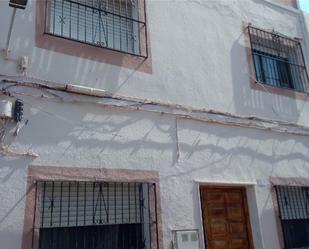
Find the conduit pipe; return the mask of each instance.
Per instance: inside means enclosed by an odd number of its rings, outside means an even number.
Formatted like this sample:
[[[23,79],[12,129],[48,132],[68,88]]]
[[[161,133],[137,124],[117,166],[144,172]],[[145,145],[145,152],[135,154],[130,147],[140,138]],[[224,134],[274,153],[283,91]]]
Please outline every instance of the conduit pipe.
[[[17,86],[21,86],[45,89],[60,91],[88,96],[100,97],[105,102],[91,102],[91,103],[106,107],[134,111],[142,111],[170,115],[179,118],[218,124],[265,130],[296,135],[302,135],[309,136],[309,126],[299,125],[299,124],[278,120],[265,119],[254,116],[243,116],[225,112],[209,109],[194,108],[182,105],[173,104],[162,102],[153,101],[146,99],[133,98],[124,96],[114,95],[103,90],[68,84],[66,85],[50,83],[38,83],[19,81],[7,79],[3,79],[1,82],[13,84],[3,88],[3,94],[9,94],[10,92],[5,91],[10,87]],[[64,102],[85,103],[89,103],[89,100],[74,99],[70,98],[70,102],[64,98],[60,97]],[[35,97],[43,97],[50,98],[44,95],[34,96],[27,94],[19,93],[15,92],[15,94],[24,95]]]
[[[71,84],[67,84],[66,86],[65,84],[65,91],[73,93],[81,94],[86,95],[98,97],[105,97],[106,95],[106,91],[100,89],[88,87],[75,85]]]

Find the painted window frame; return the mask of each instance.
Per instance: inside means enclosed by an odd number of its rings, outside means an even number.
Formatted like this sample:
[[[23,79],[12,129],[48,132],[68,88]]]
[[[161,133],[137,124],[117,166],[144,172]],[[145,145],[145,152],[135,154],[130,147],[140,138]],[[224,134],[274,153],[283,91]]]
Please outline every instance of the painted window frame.
[[[247,59],[248,71],[250,78],[250,88],[254,90],[258,90],[264,92],[277,95],[284,96],[305,101],[308,101],[309,97],[309,81],[307,68],[306,61],[302,55],[303,64],[305,71],[306,77],[308,80],[305,87],[306,89],[303,91],[299,91],[291,88],[274,86],[270,84],[266,84],[258,80],[257,75],[256,68],[254,64],[254,55],[252,50],[252,46],[250,36],[249,28],[257,29],[271,34],[272,32],[264,29],[255,27],[250,23],[243,22],[243,28],[245,47],[247,54]],[[294,42],[298,42],[301,50],[302,52],[304,44],[303,45],[302,39],[298,38],[292,38],[279,34],[279,36],[290,40]],[[277,34],[279,33],[274,33]]]
[[[140,46],[140,36],[146,36],[147,31],[145,17],[139,17],[139,0],[108,0],[102,1],[102,7],[100,1],[86,0],[46,0],[45,25],[44,33],[48,35],[83,43],[102,48],[113,50],[118,52],[147,58],[147,42],[144,52]]]
[[[159,177],[158,172],[154,171],[142,170],[112,169],[84,168],[46,166],[29,166],[28,171],[25,212],[24,221],[24,229],[22,241],[22,249],[39,249],[39,235],[38,231],[40,218],[40,192],[37,186],[38,182],[45,181],[63,181],[112,182],[126,182],[147,183],[153,185],[153,194],[149,195],[150,208],[149,212],[150,220],[150,233],[151,249],[163,249],[163,240],[160,202]]]
[[[84,43],[77,40],[64,38],[56,35],[52,35],[46,32],[46,23],[50,23],[46,18],[46,13],[49,13],[50,3],[51,0],[36,0],[36,30],[35,39],[36,47],[49,50],[68,55],[118,66],[150,74],[152,74],[152,58],[150,46],[148,26],[146,11],[146,0],[137,0],[138,12],[138,20],[145,24],[142,29],[139,30],[138,34],[140,38],[139,41],[140,50],[142,51],[143,56],[139,56],[131,53],[122,52],[115,49],[108,48],[93,44]]]
[[[248,25],[248,30],[252,57],[255,74],[255,80],[263,84],[281,88],[286,88],[290,90],[307,93],[309,89],[309,81],[302,46],[299,40],[288,37],[273,31],[272,32]],[[286,71],[282,71],[279,64],[284,64]],[[274,62],[271,66],[270,61]]]
[[[96,248],[103,245],[104,248],[114,248],[117,244],[119,248],[128,249],[132,247],[149,249],[151,248],[150,233],[150,205],[155,203],[150,203],[149,196],[154,194],[155,187],[154,183],[128,182],[84,181],[39,181],[36,185],[39,198],[39,214],[35,216],[40,218],[36,225],[39,235],[39,249],[64,247],[85,249],[92,245]],[[96,234],[102,234],[98,238]],[[155,219],[153,222],[157,223]]]
[[[301,233],[305,231],[309,233],[309,215],[308,211],[309,191],[309,186],[300,186],[278,185],[274,186],[276,192],[277,202],[283,235],[284,243],[284,248],[288,249],[308,247],[309,245],[309,239],[306,235]],[[295,228],[301,226],[302,229],[297,228]]]
[[[280,248],[285,248],[285,242],[283,228],[281,223],[279,206],[277,192],[275,187],[277,186],[296,187],[308,187],[309,185],[309,178],[295,177],[283,177],[271,176],[269,179],[271,186],[271,194],[273,205],[274,212],[276,221],[278,238],[280,246]]]

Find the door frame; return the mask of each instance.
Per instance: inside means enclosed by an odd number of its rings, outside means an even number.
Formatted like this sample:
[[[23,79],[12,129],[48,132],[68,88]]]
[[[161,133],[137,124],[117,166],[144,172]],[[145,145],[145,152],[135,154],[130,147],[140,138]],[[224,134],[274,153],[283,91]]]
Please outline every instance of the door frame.
[[[203,202],[202,193],[203,189],[234,189],[241,190],[243,197],[244,209],[246,221],[247,228],[247,232],[249,247],[249,249],[254,249],[254,245],[253,238],[251,223],[250,218],[249,208],[247,196],[247,186],[235,184],[231,185],[227,185],[223,184],[222,185],[210,184],[199,184],[199,192],[200,204],[202,227],[203,234],[204,240],[204,248],[207,249],[208,247],[207,248],[208,243],[207,238],[207,227],[205,227],[203,205],[205,205]]]

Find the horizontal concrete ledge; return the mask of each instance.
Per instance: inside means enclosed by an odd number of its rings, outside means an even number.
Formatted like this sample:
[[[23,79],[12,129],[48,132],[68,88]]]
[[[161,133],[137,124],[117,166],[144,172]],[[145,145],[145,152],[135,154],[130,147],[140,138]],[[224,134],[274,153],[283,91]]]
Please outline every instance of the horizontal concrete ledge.
[[[141,99],[111,94],[102,90],[99,94],[104,93],[105,97],[91,96],[87,95],[88,90],[83,88],[83,93],[79,94],[73,93],[67,89],[66,85],[59,86],[61,85],[58,83],[50,83],[46,82],[42,83],[6,78],[2,76],[0,78],[4,86],[1,91],[5,95],[18,97],[23,96],[44,99],[47,101],[54,101],[75,104],[91,104],[98,105],[106,109],[117,109],[131,111],[141,111],[172,116],[178,119],[184,119],[210,123],[239,127],[250,128],[287,134],[305,136],[309,136],[309,126],[306,126],[280,120],[265,119],[255,116],[243,116],[217,110],[202,108],[196,108],[188,106],[157,101],[146,99]],[[36,89],[30,93],[22,88]],[[46,90],[47,90],[52,94],[46,95]],[[16,91],[17,88],[22,90]],[[90,93],[95,91],[91,90]]]
[[[258,184],[255,182],[250,182],[232,181],[218,181],[200,180],[194,180],[194,182],[201,186],[254,186]]]

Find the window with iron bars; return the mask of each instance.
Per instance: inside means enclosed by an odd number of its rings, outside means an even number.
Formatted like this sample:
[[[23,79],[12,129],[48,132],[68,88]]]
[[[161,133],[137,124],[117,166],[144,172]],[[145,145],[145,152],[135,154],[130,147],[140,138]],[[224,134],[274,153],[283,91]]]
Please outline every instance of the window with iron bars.
[[[45,33],[91,45],[105,48],[139,56],[147,57],[147,53],[141,41],[145,41],[147,33],[146,26],[146,16],[141,17],[139,10],[139,4],[140,0],[46,0],[46,14]]]
[[[309,248],[309,187],[283,186],[275,186],[278,204],[280,217],[284,239],[285,246],[283,247],[286,249],[302,249]]]
[[[155,191],[155,184],[147,183],[89,182],[37,182],[37,190],[39,194],[39,206],[36,208],[39,218],[36,224],[39,234],[38,249],[63,249],[67,248],[74,249],[151,249],[151,224],[157,223],[151,217],[151,196]]]
[[[291,89],[297,91],[304,92],[308,92],[308,77],[302,50],[300,42],[298,40],[289,38],[274,32],[270,32],[249,26],[248,26],[252,54],[256,80],[259,82],[276,87]]]

